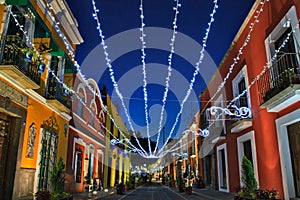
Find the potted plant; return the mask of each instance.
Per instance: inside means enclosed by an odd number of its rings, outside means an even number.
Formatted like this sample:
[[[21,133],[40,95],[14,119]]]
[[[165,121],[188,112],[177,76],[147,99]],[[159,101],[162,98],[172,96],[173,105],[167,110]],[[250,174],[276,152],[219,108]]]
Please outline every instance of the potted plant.
[[[184,192],[184,182],[181,176],[179,175],[177,180],[177,184],[179,191],[180,192]]]
[[[235,197],[235,199],[250,199],[255,198],[255,194],[254,192],[257,188],[257,182],[254,176],[254,171],[252,163],[248,160],[246,156],[244,156],[242,162],[242,172],[241,170],[242,176],[242,182],[244,186],[242,188],[238,193],[238,196]]]
[[[34,195],[35,199],[38,200],[49,200],[51,199],[51,195],[49,191],[47,190],[38,190]]]
[[[198,190],[200,188],[205,188],[205,184],[203,180],[202,176],[198,176],[200,177],[197,179],[197,186]]]
[[[31,63],[33,65],[37,67],[38,71],[38,73],[43,73],[46,66],[45,61],[41,59],[41,58],[38,54],[33,48],[26,47],[21,50],[24,54],[25,56],[24,61],[25,59],[25,62]]]
[[[62,91],[64,96],[67,96],[72,94],[72,87],[67,85],[63,84]]]
[[[188,185],[190,186],[185,187],[185,194],[191,195],[192,193],[192,186]]]
[[[68,200],[73,199],[71,195],[70,197],[70,194],[64,192],[64,188],[65,178],[64,171],[65,165],[63,162],[63,161],[62,157],[59,157],[58,161],[56,166],[54,166],[52,171],[50,171],[50,186],[51,200]]]

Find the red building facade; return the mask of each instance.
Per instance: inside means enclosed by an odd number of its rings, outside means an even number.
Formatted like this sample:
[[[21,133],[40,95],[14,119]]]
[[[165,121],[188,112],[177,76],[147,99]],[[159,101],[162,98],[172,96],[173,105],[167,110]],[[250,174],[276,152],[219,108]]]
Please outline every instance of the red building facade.
[[[272,0],[270,1],[256,1],[219,66],[219,70],[204,92],[200,95],[201,103],[200,127],[204,128],[213,123],[220,123],[210,127],[210,137],[201,140],[201,144],[205,141],[215,145],[213,150],[204,154],[201,160],[203,168],[201,173],[206,184],[226,192],[237,192],[242,185],[241,176],[241,163],[244,155],[252,162],[256,179],[260,188],[265,189],[274,189],[278,190],[282,199],[300,197],[300,131],[300,84],[300,62],[299,58],[300,46],[299,20],[300,16],[300,0],[286,0],[280,1]],[[230,101],[238,107],[248,107],[251,111],[251,116],[246,119],[236,117],[233,119],[221,113],[222,120],[209,120],[206,110],[213,106],[227,107]],[[225,77],[229,73],[228,79],[220,91],[214,95],[222,83],[216,77]],[[211,102],[206,104],[213,97]]]
[[[91,79],[86,80],[88,83],[83,82],[79,74],[74,85],[74,90],[78,95],[74,94],[72,106],[72,123],[70,123],[69,134],[67,168],[67,182],[66,189],[71,192],[77,192],[90,191],[96,189],[91,186],[96,184],[98,187],[102,187],[103,180],[105,148],[105,124],[105,116],[101,106],[100,92],[96,82]],[[95,91],[96,96],[91,90]]]

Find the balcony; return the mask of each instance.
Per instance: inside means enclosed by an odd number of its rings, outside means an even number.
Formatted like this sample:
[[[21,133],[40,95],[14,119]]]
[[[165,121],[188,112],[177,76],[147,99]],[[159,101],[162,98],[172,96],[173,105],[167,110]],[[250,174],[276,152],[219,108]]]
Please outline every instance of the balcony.
[[[299,54],[293,53],[287,53],[280,56],[277,60],[261,77],[258,82],[259,94],[260,102],[262,108],[267,108],[268,112],[278,112],[284,109],[300,100],[300,79],[299,58]]]
[[[53,77],[50,76],[48,80],[48,86],[46,90],[46,103],[54,107],[60,111],[61,112],[69,113],[71,105],[71,97],[69,94],[65,93],[63,88],[61,84]]]
[[[24,61],[25,56],[21,49],[26,48],[26,44],[22,42],[22,40],[19,36],[15,35],[11,35],[7,36],[1,36],[1,51],[0,72],[13,82],[22,87],[26,89],[38,89],[40,86],[40,82],[41,76],[38,72],[38,68],[34,64]]]
[[[234,105],[238,107],[232,107],[230,110],[231,114],[232,113],[236,115],[229,116],[227,117],[228,121],[227,123],[231,133],[238,133],[250,127],[252,127],[252,115],[250,107],[247,105],[249,104],[247,94],[245,94],[236,100],[234,104]],[[244,108],[248,108],[249,109],[244,109]]]

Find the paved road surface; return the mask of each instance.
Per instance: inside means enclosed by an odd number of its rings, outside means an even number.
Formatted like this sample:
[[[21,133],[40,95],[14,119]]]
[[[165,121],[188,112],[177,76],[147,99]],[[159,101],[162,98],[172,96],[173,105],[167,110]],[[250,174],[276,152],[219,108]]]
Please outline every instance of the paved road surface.
[[[132,191],[130,191],[125,195],[113,195],[100,198],[100,199],[109,200],[160,200],[207,200],[207,198],[200,197],[195,194],[187,195],[183,193],[180,193],[177,191],[168,187],[159,185],[143,185],[145,186],[141,186],[136,189]]]

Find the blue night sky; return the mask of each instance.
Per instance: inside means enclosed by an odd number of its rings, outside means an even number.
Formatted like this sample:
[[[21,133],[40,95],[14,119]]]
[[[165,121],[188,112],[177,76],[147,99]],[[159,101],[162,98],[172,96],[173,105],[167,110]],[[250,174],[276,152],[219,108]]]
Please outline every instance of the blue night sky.
[[[141,26],[139,9],[140,1],[136,0],[96,0],[96,4],[100,11],[99,16],[103,32],[107,40],[108,50],[112,59],[112,64],[118,84],[136,131],[145,132],[146,122],[145,118],[143,88],[143,80],[141,56],[141,43],[137,31]],[[198,59],[202,40],[205,34],[213,7],[213,0],[182,0],[177,22],[178,32],[175,42],[175,53],[172,60],[172,73],[169,92],[165,110],[166,114],[165,119],[167,124],[164,124],[166,133],[171,131],[182,101],[185,95],[194,71],[195,64]],[[146,25],[145,29],[146,53],[146,62],[149,120],[152,139],[156,140],[163,94],[165,87],[165,79],[167,75],[168,59],[173,26],[174,14],[173,8],[177,3],[173,0],[144,0],[144,21]],[[206,52],[202,68],[204,73],[197,77],[192,93],[184,106],[183,112],[173,132],[172,137],[182,132],[190,122],[199,108],[199,95],[203,90],[220,62],[253,4],[255,0],[219,0],[219,7],[215,15],[215,21],[212,25],[207,42]],[[129,130],[128,122],[121,103],[114,90],[106,65],[95,22],[92,16],[92,1],[72,0],[67,1],[79,24],[79,30],[84,40],[82,44],[77,47],[76,57],[86,78],[93,77],[98,83],[100,88],[104,85],[108,86],[108,90],[121,115]]]

